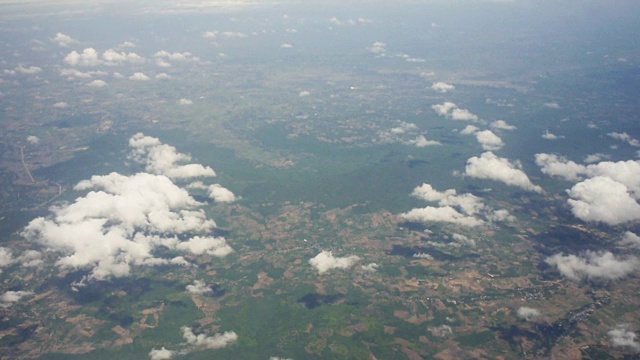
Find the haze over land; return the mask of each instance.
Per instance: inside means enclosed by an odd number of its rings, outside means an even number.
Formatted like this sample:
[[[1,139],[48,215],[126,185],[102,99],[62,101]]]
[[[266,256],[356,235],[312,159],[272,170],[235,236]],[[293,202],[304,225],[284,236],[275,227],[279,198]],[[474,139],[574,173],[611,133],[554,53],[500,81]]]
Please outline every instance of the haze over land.
[[[106,358],[343,359],[570,358],[629,358],[638,355],[640,243],[640,54],[640,5],[629,1],[402,1],[339,1],[160,1],[0,1],[0,358]]]

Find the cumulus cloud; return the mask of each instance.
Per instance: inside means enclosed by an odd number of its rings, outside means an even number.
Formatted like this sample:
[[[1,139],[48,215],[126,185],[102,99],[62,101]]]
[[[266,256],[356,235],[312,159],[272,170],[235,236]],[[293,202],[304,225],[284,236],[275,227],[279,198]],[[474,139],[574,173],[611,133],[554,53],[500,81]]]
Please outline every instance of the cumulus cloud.
[[[24,297],[33,295],[33,293],[28,291],[8,291],[1,295],[0,297],[0,307],[5,308],[9,307],[15,303],[19,301]]]
[[[39,67],[35,66],[26,67],[21,64],[19,64],[15,69],[16,72],[29,75],[32,75],[40,73],[43,70]]]
[[[66,56],[63,61],[67,64],[71,66],[96,66],[102,63],[98,53],[94,48],[86,48],[80,53],[73,51]]]
[[[490,125],[492,128],[502,130],[513,130],[518,129],[514,126],[509,124],[503,120],[497,120],[493,122]]]
[[[178,104],[184,106],[192,105],[193,103],[193,101],[189,99],[184,98],[180,98],[182,99],[179,99]]]
[[[146,60],[138,54],[131,52],[128,53],[124,52],[118,52],[112,49],[107,49],[102,55],[102,59],[104,60],[104,64],[110,66],[118,65],[124,63],[131,63],[135,64],[144,63]]]
[[[565,137],[563,136],[559,136],[552,133],[548,130],[546,130],[544,134],[541,136],[543,139],[550,140],[557,140]]]
[[[145,170],[155,174],[162,174],[174,179],[198,177],[211,177],[216,175],[213,169],[199,164],[178,165],[181,163],[191,160],[191,156],[177,152],[176,148],[166,144],[162,144],[158,138],[146,136],[141,133],[136,133],[129,141],[129,145],[133,149],[130,158],[139,163],[146,165]]]
[[[419,147],[423,147],[441,145],[441,143],[437,141],[429,140],[423,135],[418,133],[419,128],[416,124],[403,121],[399,121],[398,125],[388,130],[381,131],[377,134],[381,143],[394,143],[399,142],[408,145]]]
[[[436,82],[432,84],[431,89],[432,89],[438,92],[445,93],[449,91],[451,91],[455,89],[455,86],[442,82]]]
[[[631,137],[628,133],[625,132],[621,133],[616,132],[612,132],[607,134],[609,136],[615,139],[626,142],[630,145],[634,147],[640,147],[640,141],[636,139]]]
[[[55,36],[55,37],[51,39],[51,41],[56,43],[60,47],[68,47],[71,45],[76,44],[79,42],[71,37],[71,36],[58,32]]]
[[[410,140],[409,139],[406,143],[409,145],[413,145],[417,147],[426,147],[431,146],[442,145],[439,141],[431,140],[427,140],[425,136],[424,135],[420,135],[415,138],[416,139]]]
[[[13,263],[15,259],[14,259],[10,250],[4,247],[0,247],[0,268],[1,268],[5,267]]]
[[[158,73],[160,74],[156,74],[155,77],[157,79],[169,79],[173,78],[169,75],[165,73]]]
[[[221,203],[228,203],[236,201],[236,196],[229,190],[225,188],[219,184],[213,184],[208,187],[208,196],[215,201]]]
[[[34,145],[39,143],[40,141],[40,140],[37,136],[31,135],[29,137],[28,135],[26,139],[28,143]]]
[[[331,251],[322,251],[317,255],[313,258],[309,260],[309,264],[314,267],[319,274],[322,274],[330,270],[335,269],[347,269],[351,267],[361,259],[359,257],[354,255],[346,257],[335,257]]]
[[[280,45],[280,48],[287,49],[293,48],[294,46],[290,43],[284,43]]]
[[[374,54],[378,56],[383,56],[385,55],[387,50],[386,48],[387,44],[383,42],[377,41],[376,40],[368,49],[369,51]]]
[[[620,324],[613,329],[608,332],[608,335],[614,347],[627,347],[631,349],[635,352],[640,352],[640,343],[636,339],[637,336],[636,333],[630,330],[628,325],[624,324]]]
[[[629,257],[625,259],[618,258],[610,252],[592,252],[588,251],[582,257],[571,255],[556,254],[546,259],[545,262],[552,266],[555,266],[562,275],[572,280],[577,281],[587,278],[590,279],[598,279],[615,280],[623,278],[636,271],[640,268],[640,260],[635,257]]]
[[[596,163],[609,158],[609,156],[605,154],[599,153],[594,153],[596,154],[591,154],[586,156],[584,160],[584,162],[588,164],[592,163]]]
[[[640,236],[639,236],[634,233],[630,231],[628,231],[623,235],[622,242],[623,244],[630,245],[640,248]]]
[[[173,53],[163,50],[155,53],[154,56],[157,60],[156,63],[160,66],[167,67],[172,65],[166,61],[183,62],[192,62],[199,61],[199,58],[195,56],[189,52],[175,52]]]
[[[305,90],[306,91],[302,91],[299,93],[299,97],[306,97],[310,95],[311,94],[310,92]]]
[[[438,191],[429,184],[426,183],[414,189],[411,196],[430,202],[437,202],[439,207],[428,206],[423,208],[415,208],[406,213],[400,214],[401,217],[409,221],[420,222],[442,222],[451,223],[463,226],[471,227],[483,225],[485,221],[477,216],[484,216],[488,219],[494,221],[509,221],[513,219],[506,209],[495,211],[483,203],[481,199],[470,193],[458,194],[455,189],[449,189],[443,192]],[[454,240],[470,245],[475,246],[475,242],[461,235],[455,234]]]
[[[640,205],[632,196],[628,188],[623,184],[615,181],[608,177],[601,176],[597,176],[578,183],[567,192],[571,198],[568,202],[572,209],[572,213],[577,217],[584,221],[594,221],[603,222],[610,225],[615,225],[634,220],[640,219]]]
[[[380,266],[376,263],[368,263],[370,264],[363,265],[362,264],[361,269],[367,272],[376,272],[379,267]]]
[[[517,316],[522,319],[528,321],[541,315],[540,311],[534,308],[526,307],[520,307],[517,311]]]
[[[465,135],[470,135],[475,133],[480,130],[479,129],[479,128],[473,125],[467,125],[464,129],[460,131],[460,134]]]
[[[501,149],[504,145],[502,139],[495,134],[489,130],[483,130],[485,131],[480,131],[475,134],[477,140],[481,145],[484,150],[497,150]]]
[[[141,72],[136,72],[128,78],[131,80],[140,81],[146,81],[150,79],[150,77]]]
[[[560,107],[560,105],[556,102],[546,102],[548,103],[544,103],[544,106],[548,108],[555,109],[559,109]]]
[[[194,350],[215,349],[223,348],[237,341],[238,337],[236,333],[232,331],[228,331],[221,334],[215,334],[212,336],[207,336],[204,334],[195,335],[190,327],[182,327],[183,337],[186,341],[187,344],[195,348]]]
[[[163,172],[179,177],[187,177],[202,174],[214,175],[213,170],[202,166],[176,165],[176,161],[190,159],[185,155],[177,153],[174,147],[161,144],[158,139],[138,134],[130,139],[130,144],[134,151],[134,158],[159,174],[140,173],[130,176],[113,173],[82,181],[73,188],[77,191],[93,190],[71,203],[51,208],[52,216],[36,218],[29,223],[22,232],[22,236],[31,241],[36,241],[60,256],[56,265],[63,269],[86,269],[90,271],[88,278],[98,280],[129,275],[132,267],[166,265],[188,265],[187,261],[181,256],[171,258],[157,257],[154,252],[159,246],[173,251],[196,255],[208,254],[217,257],[224,257],[233,251],[224,238],[207,236],[217,226],[213,220],[208,219],[204,211],[198,208],[201,204],[191,197],[186,190],[176,186]],[[39,261],[39,257],[32,257],[35,262]],[[148,147],[160,149],[156,152]],[[166,154],[170,159],[163,158]]]
[[[148,353],[150,360],[168,360],[172,358],[175,354],[176,353],[163,347],[160,349],[153,349]]]
[[[586,172],[586,167],[562,157],[552,154],[540,153],[535,155],[536,164],[540,167],[542,172],[547,175],[561,177],[567,180],[576,181],[582,179],[582,175]]]
[[[107,83],[103,80],[93,80],[87,84],[87,86],[96,88],[100,88],[105,86],[106,84]]]
[[[474,122],[479,120],[478,116],[472,113],[466,109],[462,109],[458,107],[455,103],[449,102],[444,102],[446,103],[432,105],[432,109],[439,115],[453,120],[462,121],[470,121]]]
[[[212,289],[208,286],[207,286],[205,282],[200,280],[194,280],[194,282],[192,285],[188,285],[187,284],[186,289],[189,293],[196,294],[200,294],[211,293]]]
[[[475,178],[495,180],[500,181],[508,185],[522,188],[526,190],[537,192],[543,192],[542,188],[533,184],[521,168],[520,163],[511,163],[508,159],[499,157],[489,151],[484,153],[479,157],[468,158],[465,170],[465,174]]]
[[[64,102],[57,102],[53,104],[54,109],[55,108],[59,108],[60,109],[68,107],[68,103]]]

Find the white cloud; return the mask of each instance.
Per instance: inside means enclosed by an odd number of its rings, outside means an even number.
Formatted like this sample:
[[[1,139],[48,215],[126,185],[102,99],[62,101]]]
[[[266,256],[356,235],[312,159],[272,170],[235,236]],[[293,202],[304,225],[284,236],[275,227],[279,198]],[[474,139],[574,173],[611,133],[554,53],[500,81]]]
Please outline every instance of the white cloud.
[[[548,130],[546,130],[544,134],[541,136],[543,139],[550,140],[557,140],[565,137],[563,136],[559,136],[552,133]]]
[[[280,48],[289,49],[295,47],[290,43],[284,43],[280,45]]]
[[[212,39],[216,38],[216,37],[218,33],[217,31],[207,31],[202,34],[203,39],[204,38]]]
[[[412,193],[412,196],[426,201],[437,202],[442,206],[452,206],[461,209],[466,215],[474,215],[483,210],[485,206],[482,202],[481,199],[469,193],[458,195],[455,189],[449,189],[443,192],[440,192],[434,189],[430,184],[424,183],[423,185],[416,187]]]
[[[376,263],[368,263],[370,264],[363,265],[362,264],[361,269],[367,272],[376,272],[379,267],[380,266]]]
[[[425,136],[424,135],[420,135],[415,138],[415,139],[407,141],[408,146],[409,145],[413,145],[417,147],[426,147],[430,146],[443,145],[439,142],[434,140],[427,140]]]
[[[0,268],[5,267],[13,263],[14,259],[10,250],[4,247],[0,247]]]
[[[504,145],[502,139],[489,130],[483,130],[485,131],[480,131],[475,134],[477,140],[481,145],[484,150],[497,150],[501,149]]]
[[[186,289],[189,293],[196,294],[200,294],[211,293],[212,289],[208,286],[207,286],[205,282],[200,280],[194,280],[194,282],[192,285],[188,285],[187,284]]]
[[[225,31],[223,33],[222,31],[219,35],[229,38],[246,38],[249,36],[241,32]]]
[[[437,207],[428,206],[424,208],[415,208],[406,213],[400,214],[400,216],[409,221],[418,222],[444,222],[453,223],[464,226],[472,227],[482,225],[483,221],[472,216],[465,216],[450,206]]]
[[[629,189],[623,184],[604,176],[596,176],[596,177],[585,180],[577,184],[570,189],[568,193],[571,198],[568,202],[572,209],[572,213],[577,217],[584,221],[594,221],[603,222],[611,225],[615,225],[626,222],[640,219],[640,206],[630,193]]]
[[[154,57],[158,59],[165,59],[169,61],[182,62],[190,62],[199,61],[199,58],[195,56],[189,52],[182,52],[184,53],[176,52],[173,53],[162,50],[155,53]]]
[[[628,133],[625,132],[621,133],[616,132],[612,132],[607,134],[609,136],[615,139],[626,142],[630,145],[634,147],[640,147],[640,141],[636,139],[631,137]]]
[[[57,43],[59,47],[68,47],[71,45],[76,44],[79,42],[71,37],[71,36],[58,32],[55,37],[51,39],[51,41]]]
[[[64,102],[57,102],[53,104],[53,107],[56,108],[60,108],[60,109],[68,107],[68,103]]]
[[[150,79],[150,77],[141,72],[136,72],[128,78],[131,80],[140,81],[145,81]]]
[[[236,196],[229,190],[225,188],[219,184],[213,184],[208,187],[208,196],[215,201],[219,203],[228,203],[236,201]]]
[[[476,243],[474,239],[471,239],[464,235],[455,233],[453,234],[452,235],[452,239],[456,241],[457,243],[470,246],[472,247],[476,247]]]
[[[26,138],[27,142],[34,145],[39,143],[40,141],[40,140],[37,136],[31,135]]]
[[[119,46],[116,47],[121,48],[134,48],[138,46],[134,43],[130,41],[125,41],[122,43],[117,45]]]
[[[160,74],[156,74],[155,77],[157,79],[169,79],[173,78],[169,75],[165,73],[158,73]]]
[[[541,315],[540,311],[534,308],[526,307],[520,307],[517,311],[517,316],[522,319],[528,321]]]
[[[540,153],[535,155],[536,164],[541,167],[542,172],[550,176],[556,176],[561,177],[567,180],[576,181],[581,179],[583,174],[586,172],[586,167],[553,154]]]
[[[106,84],[107,83],[103,80],[94,80],[87,84],[87,86],[97,88],[104,87]]]
[[[0,307],[2,308],[6,308],[21,300],[24,297],[33,295],[33,292],[27,291],[8,291],[1,295],[0,297]]]
[[[88,278],[98,280],[129,275],[132,267],[163,265],[188,265],[184,257],[162,258],[154,256],[156,248],[160,247],[195,255],[207,254],[218,257],[224,257],[233,251],[224,238],[207,236],[216,225],[214,221],[207,218],[205,212],[197,207],[201,205],[189,195],[187,191],[177,186],[167,176],[144,173],[128,176],[115,173],[103,176],[94,176],[89,180],[82,181],[75,186],[75,191],[94,190],[70,203],[51,208],[53,215],[46,218],[42,217],[32,220],[20,235],[31,241],[37,241],[59,256],[57,266],[67,269],[90,269]],[[138,134],[130,139],[130,144],[134,149],[135,158],[160,173],[165,172],[181,177],[204,173],[216,175],[211,169],[196,164],[176,165],[175,161],[189,159],[186,155],[177,153],[174,147],[161,144],[158,139]],[[39,254],[23,254],[23,261],[36,265],[40,260]],[[195,234],[183,240],[176,234]],[[166,154],[170,159],[163,158]]]
[[[15,69],[15,71],[23,74],[32,75],[40,73],[43,70],[39,67],[35,66],[25,67],[21,64],[19,64]]]
[[[184,106],[192,105],[193,103],[193,101],[189,99],[184,98],[180,98],[182,99],[179,99],[178,104]]]
[[[635,352],[640,352],[640,343],[636,340],[637,336],[635,332],[629,330],[629,326],[625,324],[620,324],[613,329],[608,332],[608,335],[614,347],[627,347],[631,348]]]
[[[310,95],[311,94],[310,92],[305,90],[306,91],[302,91],[299,93],[299,97],[306,97]]]
[[[80,53],[73,51],[67,55],[64,59],[64,63],[65,63],[71,66],[97,66],[103,62],[100,60],[98,52],[93,48],[86,48]]]
[[[516,127],[507,123],[503,120],[497,120],[493,122],[490,125],[492,128],[502,130],[513,130],[517,129]]]
[[[496,180],[511,186],[516,186],[530,191],[543,192],[542,188],[536,185],[532,184],[528,177],[521,168],[519,163],[512,164],[508,159],[499,157],[489,151],[484,153],[479,157],[468,158],[465,170],[466,175],[476,178]]]
[[[419,129],[417,125],[413,123],[409,123],[407,122],[401,121],[399,125],[400,126],[395,127],[390,130],[391,133],[397,135],[415,131]]]
[[[451,91],[455,89],[455,86],[442,82],[436,82],[432,84],[431,89],[432,89],[438,92],[445,93],[449,91]]]
[[[137,133],[129,139],[129,144],[132,149],[131,158],[137,162],[146,165],[146,171],[156,174],[163,174],[173,179],[197,177],[211,177],[216,175],[213,169],[199,164],[195,164],[179,165],[179,163],[192,160],[189,155],[178,153],[175,147],[161,143],[159,139],[147,136],[141,133]]]
[[[479,128],[473,125],[467,125],[464,129],[460,131],[460,134],[465,135],[470,135],[475,133],[480,130],[479,129]]]
[[[183,337],[186,340],[187,344],[195,348],[194,350],[215,349],[223,348],[237,341],[238,337],[235,332],[231,331],[220,334],[218,333],[211,336],[207,336],[204,334],[195,335],[190,327],[182,327]]]
[[[628,231],[626,231],[622,239],[622,243],[625,244],[640,248],[640,236],[639,236],[632,232]]]
[[[124,52],[118,52],[112,49],[107,49],[102,55],[102,59],[104,60],[104,64],[109,66],[113,66],[125,63],[130,63],[137,64],[144,63],[146,60],[138,54],[131,52],[128,53]]]
[[[457,105],[451,102],[444,102],[446,103],[432,105],[432,109],[439,115],[449,118],[453,120],[462,121],[470,121],[474,122],[479,120],[478,116],[468,111],[469,110],[459,108]]]
[[[589,252],[582,257],[571,255],[556,254],[550,257],[545,260],[548,264],[556,267],[561,274],[570,279],[576,281],[586,278],[591,279],[603,279],[614,280],[623,278],[638,270],[640,266],[640,261],[635,257],[631,257],[624,259],[617,258],[610,252]]]
[[[322,251],[317,255],[313,258],[309,260],[309,264],[317,270],[320,275],[330,270],[335,269],[347,269],[351,267],[361,259],[359,257],[354,255],[346,257],[334,257],[331,251]]]
[[[175,354],[176,353],[163,347],[160,349],[153,349],[148,353],[150,360],[168,360],[172,358]]]
[[[599,153],[594,153],[596,154],[591,154],[586,156],[584,160],[585,163],[596,163],[609,158],[609,156],[605,154]]]
[[[385,55],[387,50],[386,49],[387,44],[383,42],[377,41],[376,40],[368,49],[370,52],[378,56],[383,56]]]

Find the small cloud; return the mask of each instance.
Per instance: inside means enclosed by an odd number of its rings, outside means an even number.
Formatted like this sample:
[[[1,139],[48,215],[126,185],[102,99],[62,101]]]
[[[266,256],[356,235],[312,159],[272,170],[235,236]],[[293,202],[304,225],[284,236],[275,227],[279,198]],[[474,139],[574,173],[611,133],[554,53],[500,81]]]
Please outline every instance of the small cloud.
[[[198,280],[194,280],[194,282],[192,285],[188,285],[187,284],[186,289],[189,293],[196,294],[202,294],[211,293],[213,290],[203,281]]]
[[[146,81],[150,79],[150,77],[141,72],[136,72],[128,78],[131,80],[140,81]]]
[[[480,131],[475,134],[478,141],[481,145],[484,150],[497,150],[501,149],[504,145],[502,139],[489,130],[483,130],[485,131]]]
[[[589,221],[602,222],[611,225],[617,225],[623,223],[640,219],[640,206],[634,198],[627,187],[623,184],[605,176],[597,176],[592,178],[582,181],[571,188],[568,193],[571,198],[568,202],[574,215],[584,221]]]
[[[39,143],[40,141],[40,140],[37,136],[31,135],[26,138],[27,142],[34,145]]]
[[[385,55],[387,50],[386,49],[387,44],[383,42],[375,41],[368,49],[370,52],[378,56],[383,56]]]
[[[623,141],[634,147],[640,147],[640,141],[636,139],[631,137],[630,135],[625,132],[621,133],[616,132],[612,132],[607,134],[609,136],[615,139]]]
[[[608,332],[608,335],[614,347],[625,347],[629,348],[635,352],[640,352],[640,343],[636,340],[637,336],[635,332],[629,330],[629,326],[625,324],[621,324],[616,326],[616,327]]]
[[[592,163],[596,163],[602,161],[602,160],[610,158],[608,155],[600,153],[594,153],[596,154],[591,154],[585,157],[584,162],[588,164]]]
[[[64,102],[56,102],[56,103],[52,105],[55,109],[56,108],[62,109],[68,107],[68,103]]]
[[[87,86],[96,88],[100,88],[105,86],[106,84],[107,83],[103,80],[94,80],[87,84]]]
[[[225,188],[219,184],[213,184],[208,187],[208,196],[216,202],[219,203],[230,203],[236,201],[236,196],[229,190]]]
[[[638,270],[640,266],[640,261],[635,257],[631,257],[624,259],[617,258],[610,252],[595,252],[587,251],[582,257],[571,255],[556,254],[546,259],[545,262],[552,266],[555,266],[562,275],[572,280],[577,281],[587,278],[590,279],[596,279],[615,280],[623,278]]]
[[[4,247],[0,247],[0,268],[5,267],[13,263],[15,259],[14,259],[10,250]]]
[[[5,308],[9,307],[15,303],[19,301],[24,297],[33,295],[33,292],[27,291],[8,291],[6,292],[0,296],[0,308]]]
[[[555,109],[559,109],[560,107],[560,105],[556,102],[546,102],[548,103],[544,103],[544,106],[548,108]]]
[[[501,158],[489,151],[484,153],[479,157],[468,158],[465,170],[465,174],[471,177],[483,179],[487,179],[500,181],[508,185],[522,188],[526,190],[542,193],[542,188],[533,184],[521,168],[521,165],[517,162],[512,164],[507,158]]]
[[[132,52],[128,53],[122,52],[118,52],[112,49],[107,49],[102,55],[102,59],[104,60],[104,64],[110,66],[114,66],[119,64],[128,63],[138,64],[143,63],[146,61],[144,58],[137,54]]]
[[[178,104],[182,106],[186,106],[194,104],[193,103],[193,101],[189,99],[184,98],[180,98],[182,99],[179,99]]]
[[[164,347],[160,348],[162,349],[152,349],[149,353],[149,359],[152,360],[170,360],[175,354],[175,352],[167,349]]]
[[[216,31],[207,31],[202,34],[203,39],[204,38],[209,39],[213,39],[217,37],[218,32]]]
[[[72,66],[95,66],[101,64],[102,62],[97,51],[93,48],[86,48],[80,53],[73,51],[66,56],[63,60],[65,64]]]
[[[376,263],[368,263],[370,264],[363,265],[362,264],[361,269],[367,272],[376,272],[379,267],[380,266]]]
[[[546,130],[544,134],[541,136],[543,139],[550,140],[557,140],[565,137],[563,136],[559,136],[552,133],[548,130]]]
[[[306,97],[310,95],[311,93],[309,91],[303,90],[305,91],[302,91],[298,94],[300,98],[301,97]]]
[[[432,84],[431,89],[441,93],[446,93],[455,89],[455,86],[442,82],[436,82]]]
[[[517,311],[517,316],[521,319],[528,321],[540,316],[541,314],[539,310],[533,308],[527,307],[520,307]]]
[[[57,43],[59,47],[68,47],[71,45],[76,44],[79,42],[71,37],[71,36],[58,32],[55,36],[55,37],[51,39],[51,41]]]
[[[465,135],[470,135],[475,133],[480,130],[479,129],[479,128],[473,125],[467,125],[464,129],[460,131],[460,134]]]
[[[629,245],[639,248],[640,248],[640,236],[639,236],[634,233],[630,231],[626,231],[622,239],[622,244]]]
[[[432,140],[427,140],[425,136],[424,135],[420,135],[415,138],[415,139],[407,141],[408,146],[409,145],[413,145],[420,148],[424,147],[442,145],[440,142]]]
[[[134,43],[129,41],[126,41],[118,45],[118,48],[134,48],[138,46]]]
[[[295,47],[290,43],[284,43],[280,45],[280,49],[281,48],[289,49]]]
[[[313,258],[309,260],[309,264],[315,268],[318,272],[318,274],[322,274],[330,270],[335,269],[347,269],[351,267],[361,259],[359,257],[354,255],[346,257],[334,257],[331,251],[323,251],[317,255]]]
[[[39,67],[35,66],[25,67],[21,64],[19,64],[15,69],[16,72],[29,75],[34,75],[39,73],[43,70]]]
[[[156,77],[154,78],[159,79],[169,79],[173,78],[169,75],[165,73],[160,73],[154,76]]]
[[[162,50],[155,53],[153,57],[160,59],[166,59],[172,61],[182,62],[195,61],[199,61],[199,58],[194,56],[189,52],[182,52],[184,53],[176,52],[172,53],[167,51]]]
[[[474,122],[479,120],[478,116],[465,109],[460,108],[454,103],[450,102],[446,102],[442,104],[436,104],[431,107],[438,115],[443,116],[449,118],[453,120],[462,121],[470,121]]]
[[[502,130],[514,130],[518,128],[514,127],[516,126],[510,125],[503,120],[497,120],[493,122],[490,125],[492,128]]]
[[[220,35],[229,38],[246,38],[249,37],[245,34],[241,32],[224,31],[226,32],[221,32]]]
[[[237,334],[233,331],[215,334],[212,336],[207,336],[204,334],[195,335],[190,327],[182,327],[183,337],[186,341],[188,345],[192,346],[195,350],[216,349],[223,348],[231,344],[236,342],[238,338]]]

